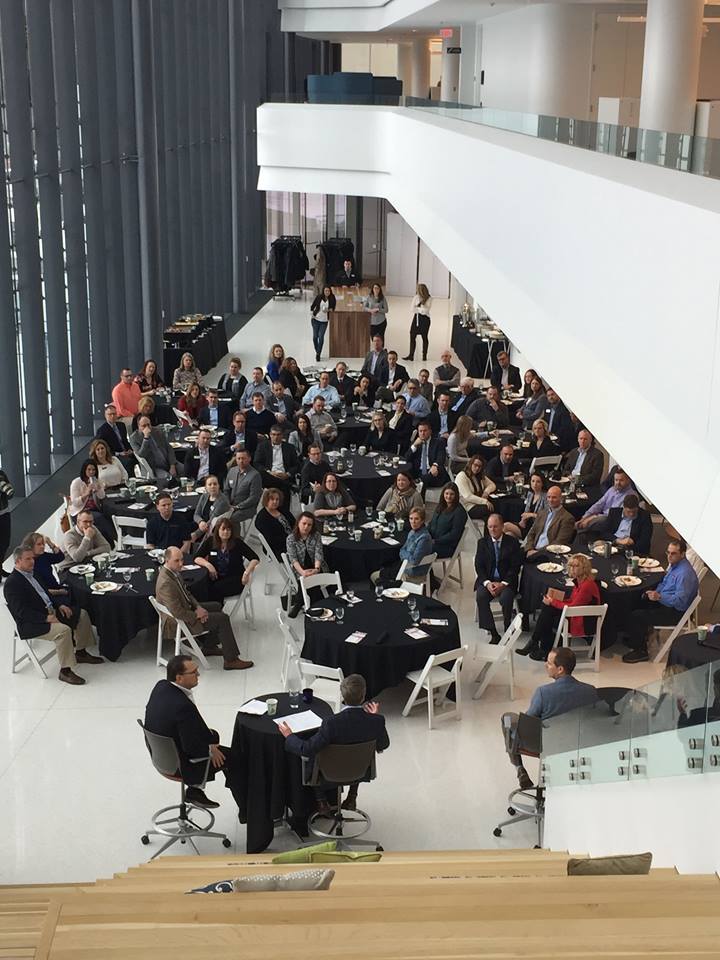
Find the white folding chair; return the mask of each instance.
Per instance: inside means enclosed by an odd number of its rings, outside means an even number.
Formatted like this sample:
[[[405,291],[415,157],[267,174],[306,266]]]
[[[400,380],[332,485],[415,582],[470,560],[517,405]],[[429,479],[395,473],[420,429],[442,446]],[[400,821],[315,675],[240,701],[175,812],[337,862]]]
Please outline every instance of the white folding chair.
[[[448,580],[453,580],[460,585],[461,589],[463,585],[462,558],[462,553],[464,534],[463,530],[463,534],[450,558],[441,558],[438,562],[442,563],[442,568],[443,572],[440,584],[435,592],[436,596],[445,586]],[[456,563],[457,564],[458,574],[456,577],[451,574]]]
[[[498,671],[504,663],[508,664],[510,700],[514,700],[514,670],[513,653],[522,633],[522,614],[518,613],[502,636],[497,644],[479,641],[476,646],[475,659],[481,661],[483,665],[474,682],[480,684],[473,695],[473,699],[479,699]]]
[[[195,636],[191,633],[185,622],[174,618],[169,610],[155,598],[151,596],[149,600],[158,615],[156,666],[167,666],[167,660],[162,655],[163,633],[163,623],[166,618],[175,619],[176,625],[176,630],[174,640],[174,655],[182,653],[193,656],[198,660],[205,669],[209,669],[209,663],[198,644],[196,638],[206,634],[207,630]]]
[[[399,568],[395,580],[409,580],[419,583],[424,589],[427,596],[430,596],[432,591],[430,577],[432,565],[437,559],[437,554],[434,552],[423,557],[416,566],[427,566],[426,573],[418,577],[413,577],[407,574],[408,560],[403,560]]]
[[[135,457],[137,462],[134,471],[135,476],[140,479],[148,480],[154,480],[155,476],[152,468],[146,459],[145,459],[135,452]]]
[[[257,528],[253,525],[251,528],[251,533],[258,541],[261,552],[270,570],[276,571],[280,576],[282,585],[280,593],[281,597],[286,595],[291,585],[287,570],[282,562],[278,561],[267,541]],[[266,581],[264,591],[266,595],[271,594],[271,586],[266,575]]]
[[[343,704],[340,685],[344,677],[341,667],[334,668],[314,663],[299,657],[297,664],[302,680],[319,698],[330,702],[335,713],[340,712]]]
[[[562,460],[562,455],[557,456],[537,457],[532,459],[529,470],[530,475],[539,468],[544,467],[558,468]]]
[[[147,548],[147,543],[146,535],[147,521],[147,517],[138,517],[120,516],[113,514],[112,518],[116,533],[117,550],[122,550],[128,547],[134,547]],[[136,530],[141,531],[140,536],[124,532],[127,530]]]
[[[595,617],[595,628],[592,641],[589,647],[581,647],[581,652],[587,652],[587,661],[591,663],[594,659],[594,670],[599,673],[600,667],[601,641],[602,628],[607,612],[608,604],[575,606],[567,606],[563,607],[557,629],[554,644],[556,646],[572,647],[572,639],[581,639],[584,644],[586,636],[575,638],[569,631],[569,619],[573,617]]]
[[[303,643],[295,632],[293,625],[289,623],[282,610],[277,609],[277,617],[284,642],[281,663],[281,686],[283,690],[287,690],[288,684],[289,668],[292,661],[300,659]]]
[[[406,718],[415,705],[427,703],[429,728],[433,729],[433,723],[452,718],[460,721],[462,714],[461,687],[460,681],[463,658],[468,648],[466,644],[459,648],[439,655],[430,655],[423,668],[406,674],[407,679],[411,680],[415,686],[402,712]],[[445,702],[448,688],[455,683],[455,703],[453,707],[439,712],[435,711]],[[454,662],[451,670],[444,669],[442,664]],[[424,690],[428,695],[420,700],[419,695]]]
[[[342,584],[340,575],[337,571],[333,573],[321,573],[306,577],[300,578],[300,585],[302,592],[305,611],[312,605],[309,595],[309,590],[320,586],[323,597],[327,598],[328,595],[327,586],[335,586],[337,595],[342,593]]]
[[[230,609],[222,608],[231,620],[237,609],[242,604],[245,619],[251,630],[255,631],[255,623],[254,604],[252,595],[251,584],[248,584],[241,594],[230,596],[225,598],[224,604],[233,601]]]
[[[27,660],[44,680],[48,678],[44,666],[47,661],[56,655],[56,646],[53,642],[42,636],[36,638],[26,639],[21,637],[17,626],[3,598],[2,603],[11,622],[13,630],[12,647],[12,663],[11,672],[16,673]],[[35,642],[44,640],[51,645],[51,649],[39,657],[34,648]]]
[[[695,598],[675,626],[662,625],[658,625],[653,628],[657,631],[666,630],[670,631],[669,635],[657,654],[654,658],[653,662],[657,663],[662,661],[667,655],[675,639],[684,632],[688,632],[688,627],[692,622],[701,601],[699,591]]]

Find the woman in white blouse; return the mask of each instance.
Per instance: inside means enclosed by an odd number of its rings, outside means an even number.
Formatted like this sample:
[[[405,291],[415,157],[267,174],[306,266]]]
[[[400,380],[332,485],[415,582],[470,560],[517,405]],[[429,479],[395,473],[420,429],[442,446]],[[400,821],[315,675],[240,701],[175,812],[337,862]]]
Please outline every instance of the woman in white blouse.
[[[90,447],[90,458],[96,465],[98,478],[106,488],[122,486],[127,482],[128,476],[127,471],[118,458],[113,455],[107,443],[101,439],[95,439]]]
[[[324,286],[322,294],[317,295],[311,305],[311,321],[313,333],[313,343],[315,350],[316,362],[320,361],[330,315],[336,308],[336,299],[329,286]]]
[[[467,511],[470,518],[474,520],[479,519],[484,520],[492,511],[492,504],[488,498],[496,489],[495,483],[484,475],[484,461],[482,457],[474,455],[466,465],[464,471],[456,475],[455,479],[460,495],[461,503]]]
[[[413,316],[410,331],[410,344],[409,353],[403,360],[414,360],[417,335],[421,336],[423,344],[423,361],[427,360],[430,323],[430,311],[432,299],[425,283],[418,283],[416,290],[416,294],[412,302]]]

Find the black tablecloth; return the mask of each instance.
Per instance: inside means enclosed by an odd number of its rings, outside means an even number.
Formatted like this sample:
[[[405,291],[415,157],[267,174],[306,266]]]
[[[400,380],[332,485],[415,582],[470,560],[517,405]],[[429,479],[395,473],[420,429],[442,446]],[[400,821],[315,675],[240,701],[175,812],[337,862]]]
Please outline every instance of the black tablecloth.
[[[411,639],[404,631],[412,625],[406,600],[398,601],[385,598],[379,604],[370,591],[360,591],[356,594],[364,602],[354,605],[347,605],[343,624],[305,619],[305,637],[302,656],[318,664],[341,668],[345,674],[359,673],[366,679],[368,699],[378,696],[383,689],[399,685],[409,671],[421,669],[431,654],[438,654],[459,647],[461,643],[457,617],[450,607],[436,600],[416,595],[421,617],[449,620],[448,627],[433,627],[417,624],[430,636],[420,640]],[[345,638],[356,631],[366,632],[367,636],[358,644],[347,643]],[[333,609],[339,601],[331,600],[328,605]]]
[[[260,853],[270,845],[273,839],[274,821],[286,817],[294,830],[302,835],[307,835],[307,819],[316,807],[313,789],[302,785],[301,758],[285,750],[285,740],[271,717],[237,713],[231,746],[232,763],[228,784],[238,805],[240,822],[247,824],[246,851],[250,854]],[[291,714],[288,693],[270,693],[256,698],[262,701],[274,696],[278,701],[277,718]],[[310,709],[323,719],[332,714],[332,707],[323,700],[315,698],[309,708],[301,703],[299,710]],[[305,739],[311,737],[315,731],[299,735]]]
[[[712,662],[720,660],[720,629],[716,629],[712,634],[713,642],[718,643],[718,648],[699,644],[697,632],[680,635],[673,643],[669,652],[667,666],[681,666],[687,669],[691,669]]]
[[[152,499],[157,495],[158,489],[153,485],[153,489],[146,492],[138,492],[135,497],[127,496],[128,497],[108,495],[110,512],[118,516],[137,517],[146,519],[157,510]],[[173,511],[182,513],[191,521],[198,502],[200,493],[178,493],[174,500]],[[136,504],[142,505],[142,509],[133,509]],[[144,486],[141,481],[140,485]]]
[[[384,493],[393,483],[397,473],[408,469],[408,462],[401,460],[398,466],[384,465],[380,469],[388,472],[390,476],[380,476],[377,471],[376,462],[377,457],[354,455],[351,475],[345,474],[341,475],[341,479],[351,493],[357,506],[362,507],[369,503],[376,505]],[[330,460],[331,466],[334,470],[336,466],[336,458],[331,451]]]
[[[453,319],[451,346],[466,368],[469,376],[482,379],[486,374],[486,368],[489,350],[492,350],[493,364],[498,353],[509,348],[508,340],[502,339],[490,339],[478,337],[475,333],[463,327],[460,321],[460,317],[456,315]]]
[[[214,320],[210,317],[206,317],[194,328],[179,332],[165,332],[164,337],[163,362],[165,384],[172,385],[174,370],[178,367],[183,353],[191,352],[200,371],[204,374],[214,367],[228,351],[226,327],[224,319]]]
[[[133,574],[129,583],[135,590],[129,590],[124,584],[120,591],[102,595],[93,593],[82,576],[67,573],[66,577],[82,607],[86,609],[98,632],[100,653],[109,660],[117,661],[123,648],[139,631],[157,624],[157,616],[148,599],[155,592],[156,578],[148,582],[145,569],[159,569],[159,563],[155,561],[144,551],[124,550],[132,556],[115,561],[118,567],[141,567],[141,571]],[[202,602],[208,595],[208,579],[206,570],[198,567],[181,574],[195,597]],[[96,574],[95,580],[109,580],[125,584],[121,575],[106,570]]]
[[[640,572],[641,584],[635,587],[622,587],[613,582],[612,564],[617,562],[620,575],[626,572],[627,562],[624,554],[620,553],[608,558],[591,554],[593,568],[597,570],[596,579],[600,588],[601,602],[609,605],[603,628],[602,639],[602,647],[610,645],[615,641],[618,630],[623,628],[631,611],[637,607],[643,592],[654,588],[664,576],[663,572]],[[539,570],[537,564],[526,563],[522,570],[521,591],[522,596],[520,606],[523,613],[529,614],[538,609],[548,588],[571,589],[565,582],[566,576],[562,573],[555,574],[545,573]],[[539,563],[546,561],[557,562],[558,557],[549,554],[543,556]]]
[[[406,521],[403,531],[385,532],[383,536],[392,537],[400,542],[395,546],[384,543],[382,539],[375,540],[371,530],[361,530],[362,536],[360,542],[356,542],[346,530],[329,533],[325,531],[326,535],[337,538],[334,543],[324,546],[324,555],[330,570],[339,572],[344,585],[351,583],[367,582],[371,573],[398,559],[400,548],[408,535],[408,525]],[[364,512],[357,515],[356,523],[367,523]]]

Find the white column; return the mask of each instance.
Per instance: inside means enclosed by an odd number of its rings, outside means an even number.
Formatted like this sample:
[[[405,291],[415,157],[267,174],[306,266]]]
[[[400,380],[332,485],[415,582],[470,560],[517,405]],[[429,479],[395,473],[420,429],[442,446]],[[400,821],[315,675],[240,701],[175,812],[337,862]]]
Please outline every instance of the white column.
[[[452,37],[443,39],[441,86],[441,101],[458,103],[460,68],[460,53],[449,53],[448,49],[460,49],[460,30],[454,30]]]
[[[403,95],[407,96],[411,95],[413,48],[410,44],[404,43],[398,43],[397,48],[397,77],[403,84]]]
[[[703,25],[704,0],[648,0],[644,52],[639,125],[642,129],[677,133],[693,133]]]
[[[460,58],[459,73],[459,90],[458,101],[463,104],[473,105],[480,102],[480,88],[479,77],[476,73],[478,66],[478,34],[481,28],[476,22],[461,24],[460,33],[460,43],[462,51]]]
[[[411,69],[409,90],[405,92],[411,96],[427,100],[429,96],[430,74],[430,60],[429,43],[427,38],[420,38],[413,41],[409,48],[411,52]]]

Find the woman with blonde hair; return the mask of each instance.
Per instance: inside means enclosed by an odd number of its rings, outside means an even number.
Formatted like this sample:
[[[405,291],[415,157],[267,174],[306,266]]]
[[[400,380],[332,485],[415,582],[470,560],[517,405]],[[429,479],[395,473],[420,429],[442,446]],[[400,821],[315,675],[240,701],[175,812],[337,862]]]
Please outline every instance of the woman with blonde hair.
[[[419,283],[416,288],[416,294],[412,302],[413,316],[410,329],[410,342],[409,353],[403,360],[414,360],[417,336],[421,335],[423,346],[423,353],[422,360],[426,362],[428,350],[430,322],[430,311],[432,300],[428,288],[424,283]]]
[[[569,597],[561,600],[555,599],[548,594],[544,596],[532,636],[527,645],[515,652],[521,655],[530,655],[531,660],[545,660],[553,645],[562,610],[565,607],[597,605],[601,603],[599,588],[593,577],[591,560],[585,554],[572,554],[568,560],[568,575],[573,581],[573,587]],[[584,617],[569,617],[569,631],[571,636],[576,637],[591,636],[595,629],[595,622],[586,622]]]
[[[463,470],[469,461],[467,446],[473,430],[473,421],[468,415],[460,415],[447,441],[447,453],[453,475]]]
[[[184,352],[181,358],[179,367],[174,371],[173,378],[173,391],[185,393],[191,383],[197,383],[201,388],[203,384],[202,374],[195,364],[193,354],[189,352]]]
[[[89,457],[96,464],[98,478],[106,488],[118,487],[126,483],[128,478],[127,471],[118,458],[114,456],[105,440],[101,439],[96,439],[90,444]]]
[[[277,343],[272,345],[269,352],[266,368],[267,373],[273,382],[279,379],[279,375],[280,369],[285,359],[285,351],[281,344]]]
[[[558,448],[552,440],[550,436],[547,422],[541,418],[537,418],[532,425],[532,430],[533,438],[529,446],[528,454],[531,460],[537,457],[546,457],[557,456],[560,452]]]
[[[153,397],[149,395],[143,395],[138,402],[138,411],[132,419],[131,432],[136,432],[138,421],[143,416],[147,416],[150,420],[152,426],[158,426],[158,420],[155,407],[155,402]]]

